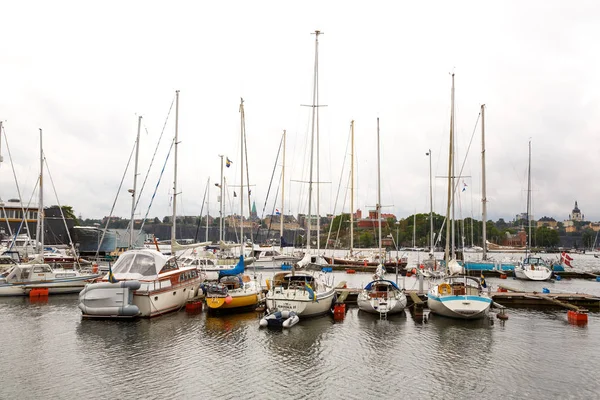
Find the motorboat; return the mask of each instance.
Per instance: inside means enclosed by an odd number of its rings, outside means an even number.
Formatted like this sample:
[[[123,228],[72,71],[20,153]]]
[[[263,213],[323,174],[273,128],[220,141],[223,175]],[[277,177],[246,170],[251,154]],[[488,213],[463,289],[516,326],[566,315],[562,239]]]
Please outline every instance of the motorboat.
[[[292,270],[292,272],[286,272],[278,273],[269,284],[270,288],[266,295],[266,302],[267,308],[271,311],[295,311],[300,318],[315,316],[325,314],[329,312],[335,300],[335,290],[332,282],[329,282],[329,278],[333,276],[322,272],[315,272],[303,271],[299,272]]]
[[[255,259],[252,265],[257,269],[281,269],[283,265],[293,265],[302,259],[295,255],[283,254],[273,246],[255,246],[253,249],[253,255]]]
[[[79,307],[85,317],[100,317],[105,318],[138,316],[143,317],[152,317],[181,309],[188,300],[197,296],[199,286],[203,280],[195,266],[182,266],[178,264],[175,257],[165,255],[158,251],[149,249],[137,249],[124,252],[117,260],[107,275],[99,281],[86,285],[79,295]]]
[[[529,280],[536,281],[542,281],[549,280],[552,275],[552,270],[541,257],[536,257],[528,256],[514,268],[515,277],[519,279]]]
[[[475,277],[465,276],[451,276],[444,279],[442,283],[434,286],[430,289],[427,295],[427,301],[428,307],[433,313],[448,317],[463,319],[479,319],[486,316],[491,306],[492,301],[491,297],[486,294],[479,279]]]
[[[32,261],[31,263],[14,264],[4,272],[0,274],[0,296],[24,296],[29,295],[32,289],[47,289],[49,294],[58,294],[77,293],[81,291],[88,282],[99,277],[97,273],[74,270],[54,269],[48,264],[41,262]],[[11,257],[9,257],[2,260],[7,260]]]

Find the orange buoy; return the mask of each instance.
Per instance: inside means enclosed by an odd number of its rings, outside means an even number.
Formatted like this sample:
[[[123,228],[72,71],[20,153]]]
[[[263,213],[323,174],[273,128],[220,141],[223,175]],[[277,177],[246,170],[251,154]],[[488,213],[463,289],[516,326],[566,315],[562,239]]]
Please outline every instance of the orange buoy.
[[[345,317],[346,305],[343,303],[338,303],[334,305],[334,320],[337,321],[343,321]]]
[[[411,271],[407,271],[406,276],[407,277],[411,277],[412,275]]]
[[[346,273],[350,274],[354,274],[357,272],[353,269],[348,269],[347,268]]]
[[[29,297],[47,297],[49,294],[49,289],[47,288],[33,288],[29,293]]]
[[[498,292],[508,292],[508,290],[502,287],[499,287],[498,290]]]
[[[367,263],[368,265],[366,258],[364,261],[364,267],[367,267]]]
[[[412,270],[412,274],[416,274],[417,272],[416,268],[413,268]]]
[[[92,273],[96,274],[97,272],[98,274],[98,264],[96,263],[95,262],[92,266]]]
[[[507,279],[507,275],[503,273],[500,275],[500,279]]]
[[[422,264],[420,264],[419,267],[420,269],[424,269],[424,265]]]
[[[202,311],[202,302],[200,301],[188,301],[186,304],[186,312],[191,313],[198,313]]]
[[[568,320],[571,323],[579,325],[582,324],[587,324],[588,320],[588,316],[587,311],[581,311],[569,310],[567,314]]]

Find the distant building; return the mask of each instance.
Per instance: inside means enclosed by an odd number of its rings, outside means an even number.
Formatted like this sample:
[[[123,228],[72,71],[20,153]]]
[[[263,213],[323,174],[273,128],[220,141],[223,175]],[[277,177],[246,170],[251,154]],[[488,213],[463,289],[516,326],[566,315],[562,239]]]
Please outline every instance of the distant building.
[[[545,216],[543,217],[537,221],[537,227],[547,227],[553,229],[557,229],[557,222],[554,218]]]
[[[570,216],[569,215],[569,220],[574,221],[578,221],[580,222],[584,220],[584,215],[582,215],[580,210],[578,207],[577,201],[575,201],[575,205]]]
[[[527,242],[527,235],[524,229],[514,234],[510,234],[512,233],[507,232],[505,236],[502,240],[502,245],[507,246],[520,246],[518,247],[526,246]]]
[[[370,210],[368,218],[360,219],[357,222],[357,226],[360,228],[370,228],[379,226],[377,216],[377,210]],[[390,218],[396,219],[396,216],[393,214],[387,214],[381,213],[381,219],[384,223]],[[360,210],[358,210],[357,213],[358,215]]]

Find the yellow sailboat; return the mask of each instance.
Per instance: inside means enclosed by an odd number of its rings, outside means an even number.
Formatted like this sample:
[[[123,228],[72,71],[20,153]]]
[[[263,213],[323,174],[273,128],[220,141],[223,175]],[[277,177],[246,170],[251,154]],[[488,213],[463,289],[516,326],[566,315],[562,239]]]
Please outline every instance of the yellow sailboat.
[[[244,210],[244,169],[245,118],[243,102],[243,98],[240,105],[241,123],[241,153],[240,157],[241,173],[241,194],[240,198],[241,214],[240,232],[241,244],[240,258],[235,268],[231,270],[220,270],[218,283],[209,285],[206,291],[206,304],[210,310],[238,310],[251,307],[257,305],[259,300],[259,284],[248,276],[243,274],[245,269],[244,258],[243,212]]]

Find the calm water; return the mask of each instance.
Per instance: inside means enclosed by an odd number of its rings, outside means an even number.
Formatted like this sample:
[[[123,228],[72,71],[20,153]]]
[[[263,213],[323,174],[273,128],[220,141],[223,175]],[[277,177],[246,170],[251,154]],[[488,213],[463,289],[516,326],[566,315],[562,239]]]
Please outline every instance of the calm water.
[[[596,347],[600,340],[600,314],[591,313],[586,327],[571,326],[564,311],[509,310],[509,320],[505,323],[488,320],[465,322],[433,316],[425,323],[415,321],[409,314],[391,317],[387,322],[350,308],[343,323],[335,323],[329,316],[303,321],[287,332],[259,329],[257,312],[226,316],[192,315],[180,312],[150,320],[128,321],[82,320],[75,295],[51,296],[46,303],[32,303],[28,298],[0,298],[0,336],[2,340],[2,378],[0,382],[0,399],[27,398],[67,399],[80,398],[141,398],[146,399],[211,397],[221,399],[335,399],[408,398],[415,399],[446,398],[482,399],[515,398],[600,398],[600,386],[597,382],[600,361]],[[488,284],[504,283],[532,290],[575,291],[600,294],[600,283],[579,280],[538,283],[488,278]],[[336,281],[347,280],[352,287],[369,281],[369,275],[335,273]],[[407,288],[418,286],[414,277],[403,281]]]

